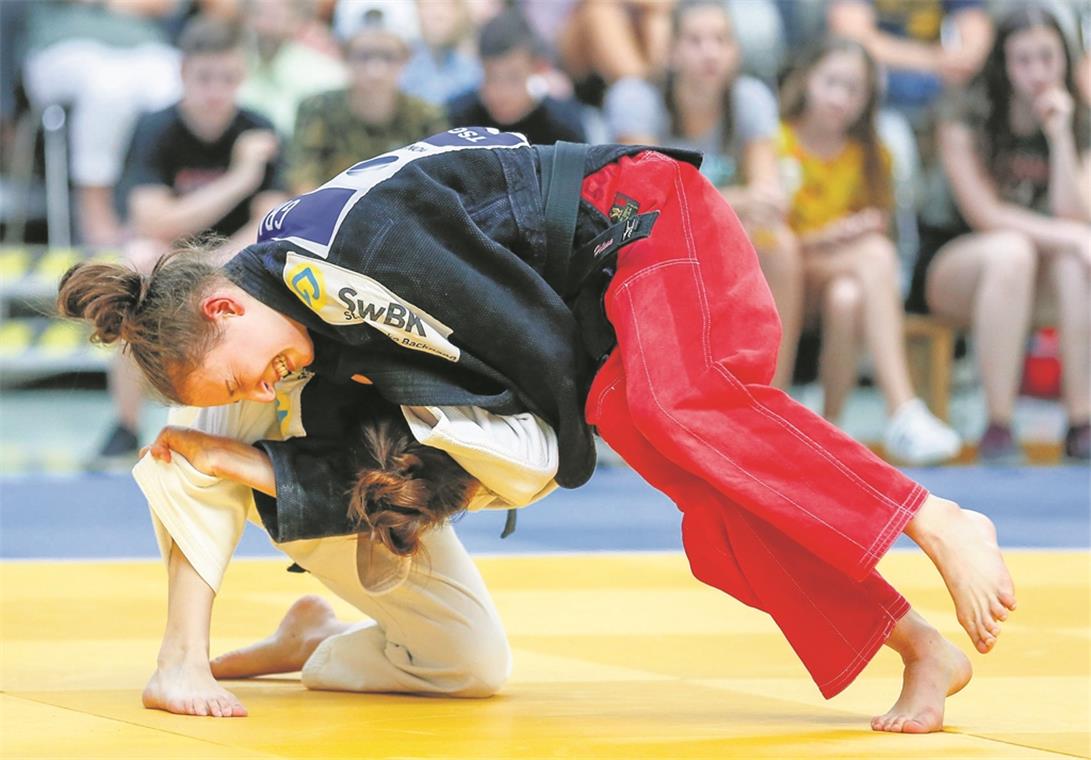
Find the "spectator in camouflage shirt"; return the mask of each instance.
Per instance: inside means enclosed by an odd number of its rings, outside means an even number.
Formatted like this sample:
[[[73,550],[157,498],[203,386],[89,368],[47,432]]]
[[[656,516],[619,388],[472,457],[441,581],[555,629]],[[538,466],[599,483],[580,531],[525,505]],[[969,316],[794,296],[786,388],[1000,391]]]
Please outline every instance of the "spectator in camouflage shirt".
[[[353,164],[446,129],[447,123],[441,108],[400,92],[399,81],[409,53],[405,32],[396,26],[393,17],[378,6],[363,15],[359,26],[344,42],[345,55],[351,73],[348,88],[312,96],[301,103],[288,156],[288,185],[293,193],[308,192]]]

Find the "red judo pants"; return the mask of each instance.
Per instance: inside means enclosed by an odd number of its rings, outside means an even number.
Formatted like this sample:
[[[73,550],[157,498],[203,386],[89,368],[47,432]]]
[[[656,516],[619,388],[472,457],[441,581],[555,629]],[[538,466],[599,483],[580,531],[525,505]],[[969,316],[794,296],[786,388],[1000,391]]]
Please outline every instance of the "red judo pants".
[[[652,485],[670,496],[682,512],[683,545],[695,577],[772,616],[827,699],[844,689],[866,665],[910,605],[873,569],[926,497],[926,491],[833,426],[771,385],[780,337],[780,322],[756,255],[738,219],[716,189],[691,166],[649,151],[613,163],[584,179],[582,197],[606,214],[620,193],[638,202],[640,212],[661,212],[650,236],[623,247],[605,298],[606,313],[617,334],[618,345],[595,376],[585,412],[604,440]]]

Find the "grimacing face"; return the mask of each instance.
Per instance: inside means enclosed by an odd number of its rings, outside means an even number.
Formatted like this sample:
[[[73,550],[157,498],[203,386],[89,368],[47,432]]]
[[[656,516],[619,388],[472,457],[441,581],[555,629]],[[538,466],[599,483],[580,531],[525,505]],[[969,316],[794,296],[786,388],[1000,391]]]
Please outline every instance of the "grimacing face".
[[[205,297],[201,304],[202,315],[218,323],[221,330],[220,339],[206,355],[201,366],[180,381],[180,396],[185,403],[197,407],[219,406],[243,400],[271,403],[276,397],[275,386],[278,381],[311,363],[314,358],[313,341],[302,325],[268,307],[237,288],[223,288]]]
[[[1012,34],[1004,43],[1004,52],[1006,72],[1015,97],[1023,102],[1030,103],[1047,90],[1065,86],[1066,66],[1064,43],[1053,28],[1045,26],[1035,26]]]

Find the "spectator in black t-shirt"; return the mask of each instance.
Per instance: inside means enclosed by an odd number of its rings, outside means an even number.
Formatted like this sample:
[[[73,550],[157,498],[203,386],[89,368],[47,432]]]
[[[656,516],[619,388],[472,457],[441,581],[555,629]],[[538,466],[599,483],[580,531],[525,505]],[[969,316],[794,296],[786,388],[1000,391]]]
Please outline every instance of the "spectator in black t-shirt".
[[[280,189],[279,148],[271,123],[264,117],[236,105],[236,94],[245,76],[245,62],[238,28],[200,17],[189,24],[181,36],[183,95],[179,102],[163,110],[142,116],[134,132],[117,195],[135,237],[153,239],[167,246],[178,238],[211,231],[244,244],[253,241],[260,218],[285,197]]]
[[[483,26],[479,38],[479,51],[484,73],[483,83],[479,89],[454,99],[448,105],[448,118],[452,127],[467,126],[483,126],[521,133],[532,143],[551,144],[559,140],[582,142],[586,140],[579,107],[574,101],[563,101],[534,91],[535,75],[544,74],[549,68],[543,52],[542,44],[521,14],[514,9],[498,15]]]
[[[134,131],[116,198],[132,234],[125,253],[134,266],[146,272],[178,239],[209,232],[228,238],[226,249],[236,250],[256,239],[257,227],[266,212],[287,198],[280,189],[279,146],[270,121],[236,105],[236,93],[247,71],[238,28],[199,17],[190,22],[181,35],[183,95],[178,104],[141,117]],[[129,360],[119,359],[111,366],[110,383],[118,415],[117,424],[91,466],[100,468],[131,461],[138,449],[137,431],[143,396],[138,373]]]

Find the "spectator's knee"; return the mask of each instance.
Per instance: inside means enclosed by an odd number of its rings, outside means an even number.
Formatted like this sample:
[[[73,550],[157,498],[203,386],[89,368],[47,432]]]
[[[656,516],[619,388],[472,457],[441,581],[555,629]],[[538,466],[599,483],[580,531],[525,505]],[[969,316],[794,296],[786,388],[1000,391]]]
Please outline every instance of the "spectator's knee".
[[[863,291],[859,282],[852,277],[845,276],[836,278],[830,282],[825,291],[823,298],[823,318],[828,321],[833,320],[841,322],[854,319],[859,312],[863,301]]]
[[[880,233],[874,233],[863,239],[861,243],[857,263],[858,272],[868,287],[879,287],[887,283],[896,282],[899,269],[898,254],[893,241],[888,237]]]
[[[1037,274],[1038,256],[1034,243],[1025,235],[1012,231],[995,232],[990,235],[990,252],[983,276],[1013,294],[1032,292]]]

